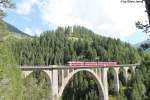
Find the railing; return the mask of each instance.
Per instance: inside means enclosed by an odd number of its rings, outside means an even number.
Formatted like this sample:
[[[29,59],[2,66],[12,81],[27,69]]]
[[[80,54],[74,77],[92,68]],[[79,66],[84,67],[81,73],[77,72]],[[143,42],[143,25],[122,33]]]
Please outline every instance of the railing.
[[[84,68],[88,69],[91,68],[89,69],[94,68],[105,68],[118,67],[129,67],[138,66],[141,64],[136,63],[138,64],[121,64],[110,66],[86,66],[88,67],[84,66],[77,66],[79,67],[73,66],[69,66],[59,65],[55,65],[43,66],[45,65],[41,66],[33,66],[35,65],[31,66],[30,65],[28,66],[29,65],[19,66],[19,68],[23,70],[32,69],[42,69],[55,70],[68,69],[86,69]]]

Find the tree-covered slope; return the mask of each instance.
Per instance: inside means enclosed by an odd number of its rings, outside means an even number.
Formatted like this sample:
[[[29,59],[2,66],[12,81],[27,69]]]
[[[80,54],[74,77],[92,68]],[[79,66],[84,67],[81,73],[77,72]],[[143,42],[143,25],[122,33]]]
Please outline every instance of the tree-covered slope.
[[[134,47],[141,49],[145,51],[150,51],[150,39],[148,39],[146,40],[141,42],[134,45]]]
[[[6,28],[6,30],[10,32],[14,35],[21,36],[29,36],[27,37],[31,36],[23,32],[14,26],[10,24],[5,21],[2,22],[5,24]]]
[[[96,60],[103,61],[116,61],[119,63],[136,63],[138,62],[140,58],[137,50],[133,48],[130,44],[126,43],[123,42],[118,39],[114,39],[100,36],[89,30],[83,27],[77,26],[72,27],[74,28],[66,27],[68,28],[63,28],[59,27],[54,31],[48,31],[43,33],[40,37],[36,37],[32,39],[25,39],[15,42],[13,42],[13,48],[14,54],[19,65],[42,65],[61,64],[65,64],[67,61],[72,60],[93,61],[98,61]]]

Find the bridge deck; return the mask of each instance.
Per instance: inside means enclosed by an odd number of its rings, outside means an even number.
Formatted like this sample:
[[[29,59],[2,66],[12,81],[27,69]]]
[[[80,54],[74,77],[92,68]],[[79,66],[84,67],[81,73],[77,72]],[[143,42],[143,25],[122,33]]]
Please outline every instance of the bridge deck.
[[[88,66],[87,67],[85,66],[81,66],[75,67],[77,66],[70,66],[58,65],[54,66],[56,65],[43,66],[45,65],[41,66],[37,66],[33,65],[34,66],[23,65],[25,66],[19,66],[20,69],[43,69],[56,70],[70,69],[83,69],[87,68],[85,69],[98,68],[105,68],[118,67],[128,67],[139,66],[139,64],[119,64],[121,65],[107,66],[90,66],[92,67]]]

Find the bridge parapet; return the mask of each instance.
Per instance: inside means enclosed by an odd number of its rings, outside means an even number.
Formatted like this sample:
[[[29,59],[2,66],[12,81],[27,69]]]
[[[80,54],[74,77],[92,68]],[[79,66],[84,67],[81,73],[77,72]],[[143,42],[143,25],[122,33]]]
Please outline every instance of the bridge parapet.
[[[106,68],[117,67],[134,67],[134,69],[141,64],[136,63],[138,64],[120,64],[112,66],[89,66],[91,67],[87,66],[89,67],[85,66],[81,66],[75,67],[77,66],[73,66],[69,67],[71,66],[59,65],[51,65],[47,66],[43,65],[39,66],[34,66],[26,65],[20,66],[18,67],[22,70],[28,70],[39,69],[43,69],[56,70],[71,69],[86,69],[84,68],[89,69],[94,68],[92,69],[97,68],[104,68],[108,67]]]

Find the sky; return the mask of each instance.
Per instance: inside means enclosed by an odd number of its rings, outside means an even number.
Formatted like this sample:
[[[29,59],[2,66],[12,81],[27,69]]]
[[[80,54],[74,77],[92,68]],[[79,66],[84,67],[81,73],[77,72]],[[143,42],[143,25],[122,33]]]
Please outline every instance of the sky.
[[[145,40],[149,37],[148,36],[140,30],[135,27],[135,23],[136,21],[140,21],[144,23],[148,23],[148,20],[144,3],[125,3],[121,1],[129,1],[127,0],[12,0],[12,2],[16,4],[16,9],[14,10],[7,10],[7,15],[4,20],[13,25],[22,31],[30,35],[39,35],[43,32],[49,30],[53,30],[60,26],[64,27],[67,26],[80,25],[92,30],[96,33],[101,35],[110,37],[115,38],[119,38],[123,41],[130,42],[128,43],[135,44]]]

